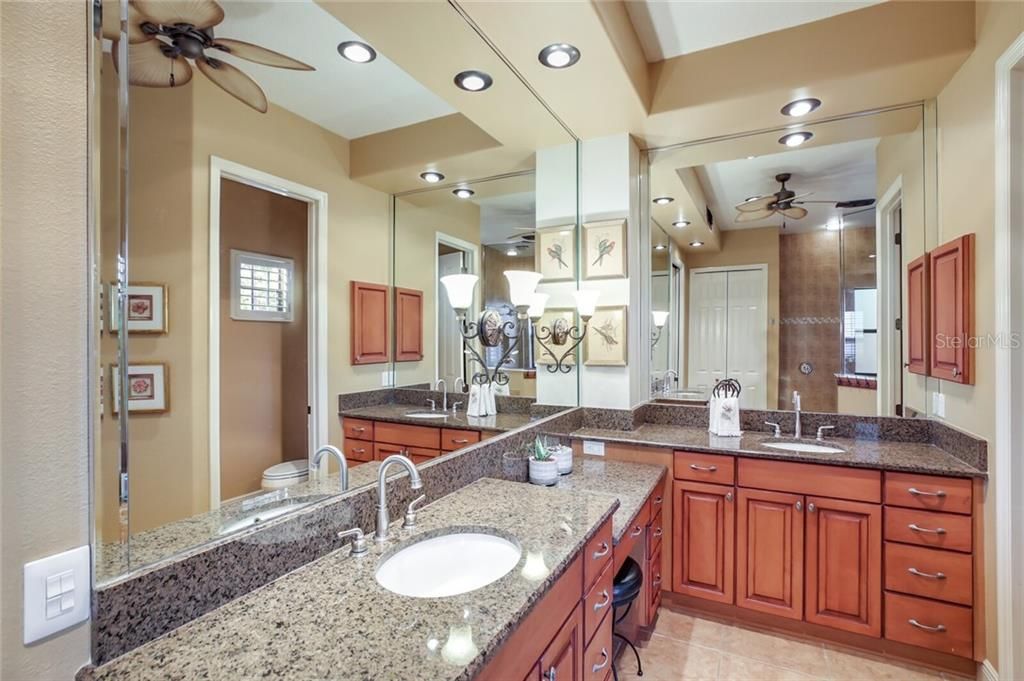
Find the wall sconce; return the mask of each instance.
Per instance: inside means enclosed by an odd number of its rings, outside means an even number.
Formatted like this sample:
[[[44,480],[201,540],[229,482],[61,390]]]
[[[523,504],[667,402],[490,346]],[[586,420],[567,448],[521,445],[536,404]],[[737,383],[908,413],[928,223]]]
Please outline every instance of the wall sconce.
[[[578,290],[573,292],[576,301],[577,311],[583,323],[583,327],[571,326],[563,319],[557,319],[550,327],[546,326],[537,327],[537,323],[542,315],[548,296],[544,294],[535,294],[534,304],[530,306],[528,313],[533,324],[535,338],[548,354],[555,360],[555,364],[547,364],[547,370],[551,373],[569,373],[573,367],[565,361],[586,337],[588,320],[593,316],[599,294],[597,290]],[[559,355],[552,346],[561,347],[571,340],[572,344]]]
[[[665,324],[669,316],[669,312],[665,311],[652,311],[653,324],[655,328],[651,334],[651,344],[652,358],[655,347],[659,341]]]

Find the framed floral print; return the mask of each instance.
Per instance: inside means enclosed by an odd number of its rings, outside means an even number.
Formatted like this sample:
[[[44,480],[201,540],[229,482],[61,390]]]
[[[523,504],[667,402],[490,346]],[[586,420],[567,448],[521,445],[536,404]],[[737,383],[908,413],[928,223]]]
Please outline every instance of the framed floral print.
[[[164,413],[169,411],[169,399],[167,365],[163,363],[128,365],[128,391],[127,400],[129,413]],[[119,365],[112,365],[111,383],[113,395],[113,414],[118,414],[121,408],[119,392],[116,387],[120,380]]]
[[[585,353],[584,364],[588,366],[626,366],[628,362],[627,345],[627,306],[597,307],[589,322],[584,344]]]
[[[534,348],[534,361],[537,366],[557,364],[558,360],[576,341],[568,335],[570,329],[575,323],[575,310],[571,308],[554,308],[545,310],[544,314],[540,317],[535,325]],[[565,358],[563,365],[571,366],[575,364],[575,351]],[[544,346],[537,339],[538,335],[543,340]],[[551,347],[551,352],[543,346]]]
[[[140,283],[127,286],[127,329],[129,333],[163,334],[168,332],[167,290],[166,286],[158,284]],[[109,284],[110,329],[111,333],[117,333],[121,327],[116,284]]]
[[[627,276],[626,233],[627,223],[624,218],[583,224],[584,279],[623,278]]]
[[[575,228],[572,224],[537,230],[535,246],[536,271],[540,272],[543,276],[543,282],[572,281],[576,280],[576,263]]]

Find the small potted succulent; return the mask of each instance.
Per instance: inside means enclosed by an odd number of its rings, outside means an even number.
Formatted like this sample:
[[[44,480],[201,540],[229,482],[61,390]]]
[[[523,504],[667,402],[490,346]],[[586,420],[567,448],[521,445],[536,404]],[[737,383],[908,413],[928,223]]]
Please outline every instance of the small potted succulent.
[[[554,485],[559,478],[558,463],[539,438],[535,439],[529,461],[529,481],[533,484],[549,486]]]

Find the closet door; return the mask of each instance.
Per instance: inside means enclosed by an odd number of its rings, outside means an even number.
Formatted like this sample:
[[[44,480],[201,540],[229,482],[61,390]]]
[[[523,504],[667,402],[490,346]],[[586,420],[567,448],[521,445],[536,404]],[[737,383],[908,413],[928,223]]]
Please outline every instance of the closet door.
[[[742,386],[741,407],[748,409],[766,409],[767,342],[766,273],[763,269],[729,270],[727,283],[728,299],[727,328],[727,377],[737,379]]]
[[[687,386],[710,389],[717,381],[727,377],[727,365],[728,272],[693,272],[690,281],[690,315]]]

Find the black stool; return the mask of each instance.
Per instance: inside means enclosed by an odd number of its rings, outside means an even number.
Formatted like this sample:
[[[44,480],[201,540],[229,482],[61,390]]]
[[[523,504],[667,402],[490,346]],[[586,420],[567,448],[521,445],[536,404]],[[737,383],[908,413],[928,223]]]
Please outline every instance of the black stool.
[[[624,563],[614,578],[612,602],[613,612],[613,637],[622,640],[634,653],[637,663],[638,670],[637,675],[642,677],[643,671],[639,653],[633,642],[624,636],[614,631],[614,626],[627,617],[632,604],[640,593],[643,581],[643,574],[639,565],[631,557],[627,557]],[[613,674],[615,681],[618,681],[617,670],[613,664]],[[620,616],[615,611],[625,605],[625,609]]]

